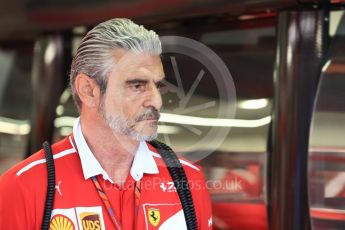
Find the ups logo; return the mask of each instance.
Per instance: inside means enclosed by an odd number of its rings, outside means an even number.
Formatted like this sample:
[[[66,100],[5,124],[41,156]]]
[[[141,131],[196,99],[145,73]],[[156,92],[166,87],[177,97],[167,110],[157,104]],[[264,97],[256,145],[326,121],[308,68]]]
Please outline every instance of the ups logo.
[[[85,213],[80,213],[80,218],[82,225],[82,229],[85,230],[101,230],[101,225],[100,218],[99,214],[91,212],[83,212]]]

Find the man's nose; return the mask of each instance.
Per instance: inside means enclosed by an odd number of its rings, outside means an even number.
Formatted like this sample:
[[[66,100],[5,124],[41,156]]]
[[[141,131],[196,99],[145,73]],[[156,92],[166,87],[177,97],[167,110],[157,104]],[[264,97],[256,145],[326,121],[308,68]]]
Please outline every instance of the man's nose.
[[[145,99],[144,106],[146,107],[150,107],[150,106],[154,107],[157,111],[161,111],[160,110],[162,106],[162,99],[161,94],[159,90],[155,84],[153,84],[150,88],[150,89],[145,96],[146,100]]]

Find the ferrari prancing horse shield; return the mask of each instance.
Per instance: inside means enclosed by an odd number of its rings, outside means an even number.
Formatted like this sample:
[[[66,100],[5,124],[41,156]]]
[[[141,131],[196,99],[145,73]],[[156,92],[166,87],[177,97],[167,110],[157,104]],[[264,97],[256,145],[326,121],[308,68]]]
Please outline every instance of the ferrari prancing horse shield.
[[[149,210],[148,208],[148,214],[150,223],[154,226],[157,226],[159,224],[160,220],[160,213],[159,209],[150,208]]]

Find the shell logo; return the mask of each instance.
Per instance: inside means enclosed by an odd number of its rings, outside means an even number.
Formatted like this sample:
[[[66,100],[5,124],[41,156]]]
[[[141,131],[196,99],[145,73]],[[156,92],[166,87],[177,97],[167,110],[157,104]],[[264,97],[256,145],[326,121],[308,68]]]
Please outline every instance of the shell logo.
[[[49,230],[75,230],[75,228],[73,222],[67,217],[63,215],[55,215],[51,221]]]

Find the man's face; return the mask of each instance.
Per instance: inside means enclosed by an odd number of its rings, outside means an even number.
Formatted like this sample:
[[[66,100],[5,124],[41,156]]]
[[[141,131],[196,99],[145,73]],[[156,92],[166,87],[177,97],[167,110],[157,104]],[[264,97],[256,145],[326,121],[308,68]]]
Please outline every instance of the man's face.
[[[156,139],[159,115],[162,104],[162,99],[158,87],[161,83],[164,77],[163,67],[159,56],[147,54],[135,54],[129,51],[121,50],[116,50],[113,57],[116,63],[109,77],[105,95],[102,97],[99,109],[107,124],[115,133],[128,136],[139,141]]]

